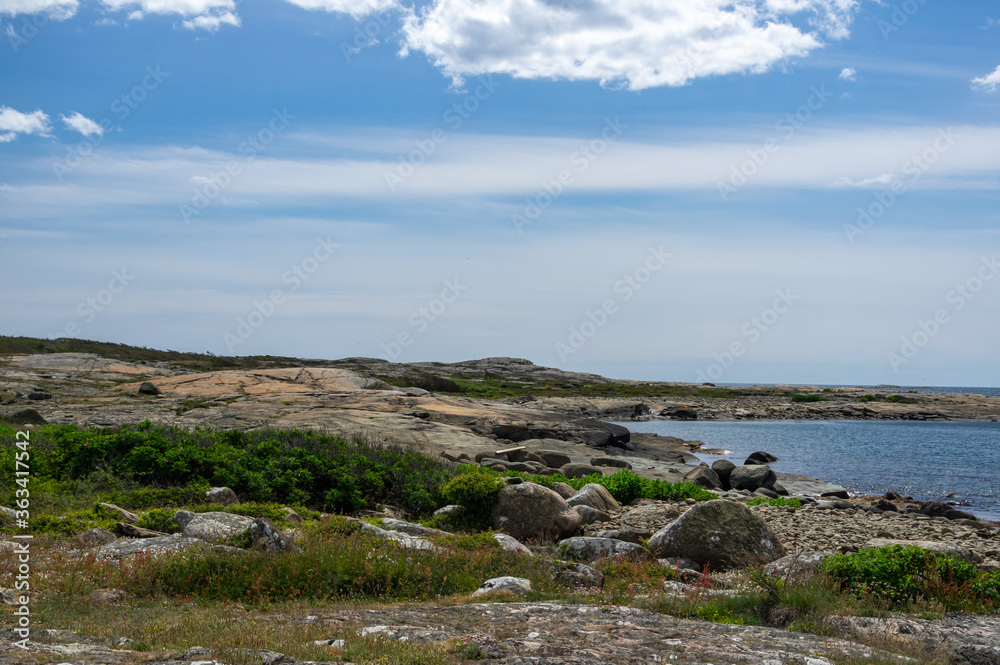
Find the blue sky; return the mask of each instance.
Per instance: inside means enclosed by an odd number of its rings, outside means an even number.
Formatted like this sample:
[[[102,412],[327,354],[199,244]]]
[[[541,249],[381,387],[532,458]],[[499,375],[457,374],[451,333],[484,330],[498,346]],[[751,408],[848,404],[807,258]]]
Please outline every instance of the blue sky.
[[[399,361],[452,361],[499,355],[624,378],[688,381],[998,385],[1000,190],[1000,8],[989,2],[817,0],[687,1],[537,0],[399,2],[395,0],[0,0],[0,259],[6,283],[0,334],[70,336],[181,350],[316,357],[380,356]]]

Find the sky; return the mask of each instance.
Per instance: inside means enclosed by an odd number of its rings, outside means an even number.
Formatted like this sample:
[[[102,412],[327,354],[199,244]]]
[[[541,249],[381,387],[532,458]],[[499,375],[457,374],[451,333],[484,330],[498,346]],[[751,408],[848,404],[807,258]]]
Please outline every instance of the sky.
[[[456,361],[501,355],[624,379],[705,382],[1000,386],[1000,205],[1000,8],[995,1],[883,0],[420,0],[0,0],[0,334],[91,339],[223,355],[271,354],[313,358],[378,357],[400,362]]]

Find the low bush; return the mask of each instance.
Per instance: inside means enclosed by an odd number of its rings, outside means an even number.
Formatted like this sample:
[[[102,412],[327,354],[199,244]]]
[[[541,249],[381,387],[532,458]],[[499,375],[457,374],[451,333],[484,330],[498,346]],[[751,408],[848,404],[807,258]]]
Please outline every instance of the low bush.
[[[813,403],[823,401],[829,401],[829,399],[817,394],[796,394],[791,397],[791,401],[795,403]]]
[[[949,610],[986,609],[1000,605],[1000,573],[983,573],[971,564],[948,555],[930,552],[914,546],[893,546],[865,549],[855,553],[830,557],[820,565],[819,572],[825,575],[842,590],[863,597],[881,598],[896,607],[922,598],[938,602]]]
[[[506,484],[497,472],[479,467],[468,467],[470,469],[453,478],[440,490],[446,502],[462,506],[463,510],[453,519],[457,524],[477,529],[486,529],[492,524],[492,511],[500,492]]]
[[[780,497],[775,498],[757,497],[747,502],[746,505],[751,506],[756,506],[765,505],[777,507],[785,507],[800,508],[803,506],[797,497],[790,498]]]

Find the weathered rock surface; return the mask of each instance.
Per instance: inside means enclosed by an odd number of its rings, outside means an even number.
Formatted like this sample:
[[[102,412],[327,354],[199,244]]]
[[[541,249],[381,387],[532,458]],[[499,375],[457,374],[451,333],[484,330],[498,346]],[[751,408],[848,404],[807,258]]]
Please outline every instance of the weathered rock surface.
[[[655,562],[656,558],[651,552],[638,544],[609,538],[583,537],[572,537],[560,542],[557,549],[559,555],[568,558],[589,563],[594,562],[602,558],[617,557],[633,561],[644,562]]]
[[[519,485],[507,486],[500,491],[498,500],[493,512],[493,524],[496,529],[507,533],[519,541],[536,540],[559,540],[572,534],[580,525],[582,521],[579,514],[557,493],[534,483],[524,483]]]
[[[174,514],[174,520],[182,529],[181,533],[184,537],[201,539],[207,541],[219,541],[246,531],[254,522],[253,518],[229,513],[217,512],[193,513],[181,510]]]
[[[507,576],[486,580],[481,587],[472,593],[472,597],[477,597],[495,594],[508,594],[517,596],[521,596],[525,595],[533,590],[530,580],[522,578]]]
[[[649,549],[659,557],[678,556],[691,559],[703,566],[707,564],[715,571],[765,564],[786,555],[786,551],[775,534],[768,528],[765,522],[755,515],[745,506],[737,502],[717,500],[705,502],[694,506],[674,522],[656,533],[649,541]]]
[[[522,554],[528,556],[533,556],[531,550],[518,541],[507,534],[498,533],[493,535],[493,539],[497,541],[500,546],[507,552]]]
[[[205,493],[207,502],[213,504],[217,504],[225,506],[235,505],[239,505],[240,502],[235,492],[231,489],[227,487],[214,487]]]
[[[693,469],[684,476],[684,481],[693,483],[707,488],[716,489],[722,487],[722,483],[717,473],[712,469],[706,466],[700,466]]]
[[[754,491],[760,488],[771,488],[777,481],[777,477],[775,473],[769,466],[760,464],[738,466],[733,469],[729,477],[729,482],[732,489]]]
[[[571,497],[567,499],[567,503],[572,506],[586,505],[598,510],[607,512],[621,509],[621,505],[614,498],[608,490],[604,487],[595,483],[588,483]]]
[[[293,546],[293,542],[292,538],[279,529],[268,518],[259,518],[252,523],[249,528],[252,548],[276,553],[285,551]]]
[[[420,525],[393,518],[382,518],[382,528],[391,531],[395,531],[405,533],[414,536],[424,537],[435,536],[444,536],[451,535],[449,532]]]
[[[599,510],[588,505],[577,505],[572,507],[580,516],[582,521],[582,525],[592,524],[598,522],[607,522],[610,518],[610,514],[605,511]]]
[[[102,545],[115,541],[117,538],[116,534],[109,530],[104,528],[93,528],[85,531],[77,537],[77,541],[81,547],[86,548],[96,547]]]
[[[828,553],[814,552],[802,552],[783,557],[764,566],[762,571],[787,582],[803,582],[813,576],[821,562],[830,556]]]

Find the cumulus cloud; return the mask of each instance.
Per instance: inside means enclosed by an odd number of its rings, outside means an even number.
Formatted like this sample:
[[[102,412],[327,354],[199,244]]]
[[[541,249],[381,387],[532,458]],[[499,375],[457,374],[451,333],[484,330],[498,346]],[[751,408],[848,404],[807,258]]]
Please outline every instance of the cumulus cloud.
[[[0,108],[0,143],[10,142],[16,139],[19,134],[36,134],[42,136],[47,135],[50,130],[50,119],[43,111],[37,110],[31,113],[22,113],[11,108],[4,106]]]
[[[0,15],[6,14],[11,15],[45,13],[54,20],[64,20],[70,18],[76,14],[79,5],[78,0],[0,0]]]
[[[293,4],[308,10],[324,10],[330,12],[346,13],[357,18],[373,13],[398,8],[398,0],[287,0]]]
[[[94,135],[103,135],[104,129],[97,123],[78,112],[75,112],[70,116],[61,115],[61,119],[67,128],[71,129],[80,133],[85,136]]]
[[[996,70],[986,76],[978,78],[974,78],[971,83],[974,89],[986,92],[995,92],[1000,84],[1000,66],[998,66]]]
[[[785,59],[804,56],[823,45],[823,40],[847,37],[857,0],[758,0],[736,3],[718,0],[437,0],[421,11],[409,11],[404,20],[402,55],[419,50],[460,85],[464,76],[503,72],[520,78],[563,78],[573,80],[597,80],[603,85],[622,85],[634,91],[657,86],[682,86],[699,77],[738,73],[761,73]]]
[[[839,75],[840,79],[852,82],[856,80],[857,74],[857,70],[850,68],[844,68]]]
[[[214,33],[223,24],[239,26],[240,20],[236,13],[234,0],[103,0],[103,4],[112,10],[130,9],[129,20],[139,19],[148,14],[158,14],[162,15],[177,14],[185,18],[183,22],[184,27],[190,29],[204,29]]]

